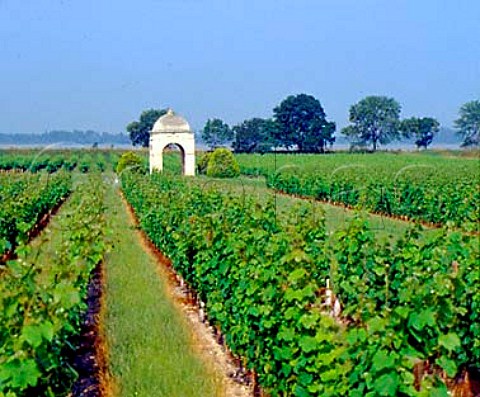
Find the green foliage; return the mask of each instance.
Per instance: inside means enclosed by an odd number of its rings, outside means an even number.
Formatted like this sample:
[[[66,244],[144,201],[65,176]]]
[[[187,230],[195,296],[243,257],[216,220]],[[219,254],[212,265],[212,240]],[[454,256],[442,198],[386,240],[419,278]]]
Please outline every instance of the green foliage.
[[[171,175],[182,175],[183,171],[183,163],[184,159],[183,158],[184,154],[182,150],[177,150],[172,144],[172,146],[164,149],[163,154],[163,173],[167,173]]]
[[[140,156],[130,151],[129,152],[123,153],[118,161],[116,168],[116,173],[118,174],[122,173],[126,169],[130,169],[136,172],[144,172],[146,167],[144,161]]]
[[[460,109],[459,114],[459,118],[455,122],[455,126],[458,130],[458,134],[462,136],[464,140],[462,146],[476,146],[480,145],[480,100],[474,100],[464,104]]]
[[[13,251],[16,246],[27,241],[30,233],[44,215],[68,196],[72,187],[71,176],[62,172],[52,175],[24,173],[0,174],[0,199],[1,203],[0,212],[0,264],[2,260],[2,255],[7,251]]]
[[[433,390],[446,395],[446,386],[440,379],[428,374],[421,382],[422,392],[414,389],[414,363],[428,360],[434,367],[444,369],[452,377],[464,368],[480,369],[480,327],[478,277],[479,245],[476,237],[446,230],[425,241],[414,228],[393,246],[374,240],[366,222],[360,217],[329,239],[325,230],[324,219],[305,204],[295,211],[295,219],[277,219],[273,202],[265,204],[195,185],[195,181],[185,181],[157,175],[146,177],[127,173],[122,175],[122,185],[126,198],[134,208],[142,227],[157,246],[170,257],[174,268],[206,304],[209,321],[221,329],[233,354],[244,358],[246,365],[257,373],[262,387],[272,396],[420,396]],[[323,292],[326,278],[330,279],[334,291],[344,308],[342,321],[330,317]]]
[[[319,101],[313,96],[304,94],[300,94],[295,96],[292,95],[283,100],[278,106],[274,108],[274,118],[277,127],[274,133],[276,139],[276,143],[287,148],[296,146],[300,152],[323,152],[328,144],[332,144],[334,141],[335,123],[327,121],[325,112]]]
[[[207,172],[208,163],[212,152],[204,152],[199,158],[197,162],[197,170],[199,174],[206,174]]]
[[[359,354],[352,364],[359,375],[368,372],[373,381],[387,369],[401,375],[394,391],[408,395],[417,395],[412,388],[412,371],[402,372],[401,368],[411,369],[412,363],[429,360],[432,365],[441,367],[453,378],[461,367],[478,368],[478,350],[470,344],[471,338],[479,334],[477,329],[472,329],[469,318],[474,317],[475,328],[479,325],[473,300],[478,298],[479,292],[470,280],[471,271],[478,274],[474,264],[480,259],[474,236],[463,236],[457,232],[446,232],[423,242],[413,230],[394,246],[360,252],[359,247],[365,226],[360,222],[346,233],[341,233],[339,241],[334,249],[337,257],[335,267],[344,274],[344,281],[335,283],[339,296],[355,300],[345,303],[350,315],[365,326],[362,337],[358,329],[350,329],[347,340],[352,354]],[[361,337],[364,345],[361,351],[351,348]],[[424,387],[436,382],[434,376],[424,379]],[[355,274],[354,262],[360,262],[362,269],[360,273]],[[368,362],[368,354],[373,354],[372,367]],[[345,253],[355,253],[355,260]],[[389,351],[380,355],[384,348]],[[360,312],[351,307],[361,308]]]
[[[211,177],[224,178],[229,178],[236,177],[240,175],[240,169],[237,161],[231,151],[225,148],[217,148],[209,155],[207,167],[206,174]]]
[[[54,396],[68,395],[71,384],[76,375],[68,361],[68,356],[72,356],[71,345],[71,338],[79,332],[83,312],[86,308],[85,301],[90,272],[101,260],[106,247],[104,240],[105,224],[103,201],[104,186],[100,174],[91,174],[89,180],[79,186],[69,202],[71,213],[63,218],[60,227],[62,234],[62,242],[55,256],[41,263],[30,261],[25,254],[20,254],[17,260],[7,262],[1,270],[0,279],[0,346],[0,395],[27,396]]]
[[[37,172],[43,170],[47,171],[49,173],[53,173],[63,168],[70,170],[76,167],[76,163],[75,159],[69,159],[65,156],[55,152],[51,153],[39,153],[33,156],[33,152],[26,153],[4,152],[0,158],[0,170],[10,171],[11,170],[17,170],[33,172]]]
[[[201,135],[204,142],[212,148],[216,148],[227,143],[233,139],[233,132],[229,126],[220,119],[215,118],[207,120],[207,121],[202,131]]]
[[[158,119],[159,118],[167,113],[167,109],[149,109],[142,112],[138,121],[134,121],[128,124],[126,129],[129,135],[131,141],[134,146],[139,146],[148,147],[149,145],[150,131],[152,130],[153,126]]]
[[[399,127],[401,106],[395,99],[382,96],[368,96],[357,103],[351,106],[349,113],[349,121],[353,124],[342,129],[342,134],[360,142],[373,144],[373,151],[376,151],[378,143],[386,144],[393,140],[398,139],[399,135],[398,133]]]
[[[76,169],[83,173],[91,171],[98,171],[102,172],[116,163],[114,157],[118,156],[117,152],[106,150],[89,150],[91,149],[73,150],[69,149],[61,150],[52,149],[46,150],[25,150],[0,150],[0,170],[9,171],[13,170],[34,172],[45,171],[49,173],[53,173],[63,169],[69,171]]]
[[[415,154],[396,155],[392,154],[378,153],[374,155],[348,154],[337,154],[320,158],[314,155],[295,156],[291,155],[236,155],[244,175],[266,175],[268,186],[292,194],[310,197],[358,208],[373,212],[409,218],[413,220],[445,224],[450,221],[466,230],[478,230],[480,218],[480,191],[479,184],[480,170],[477,162],[469,159],[454,159]]]
[[[422,147],[426,149],[432,142],[435,135],[439,130],[439,122],[433,118],[428,117],[420,118],[413,117],[411,118],[402,120],[400,124],[400,130],[404,137],[408,138],[415,137],[415,143],[418,148]]]
[[[234,138],[233,147],[236,152],[242,152],[249,153],[269,151],[273,144],[273,139],[277,125],[270,119],[253,118],[242,122],[242,123],[233,127]]]

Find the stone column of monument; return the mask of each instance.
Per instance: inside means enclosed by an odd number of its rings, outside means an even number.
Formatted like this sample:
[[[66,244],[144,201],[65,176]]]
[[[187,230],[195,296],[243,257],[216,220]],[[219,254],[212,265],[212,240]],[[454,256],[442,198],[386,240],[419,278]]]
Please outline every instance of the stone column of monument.
[[[170,144],[176,144],[180,149],[182,155],[183,175],[195,176],[195,139],[194,134],[186,120],[182,117],[176,114],[172,109],[168,109],[167,113],[159,118],[155,123],[150,133],[150,174],[155,170],[163,171],[163,152],[166,146]]]

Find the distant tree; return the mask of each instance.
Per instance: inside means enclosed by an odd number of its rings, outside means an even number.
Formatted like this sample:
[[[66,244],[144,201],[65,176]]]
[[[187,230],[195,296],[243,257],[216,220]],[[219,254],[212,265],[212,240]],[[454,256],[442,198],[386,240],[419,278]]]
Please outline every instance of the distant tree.
[[[138,146],[149,147],[149,142],[150,132],[154,124],[158,118],[166,114],[167,110],[165,109],[149,109],[142,112],[140,116],[139,121],[134,121],[128,124],[126,128],[128,132],[131,141],[134,146]]]
[[[241,124],[236,125],[232,129],[234,136],[233,148],[237,152],[244,152],[248,153],[259,152],[264,152],[270,150],[273,144],[272,140],[276,129],[276,125],[274,121],[270,119],[254,118],[243,121]]]
[[[335,123],[327,121],[325,112],[321,104],[315,97],[305,94],[300,94],[295,96],[289,96],[285,99],[273,110],[274,114],[274,120],[278,127],[275,131],[275,138],[276,144],[289,148],[296,145],[299,151],[304,152],[323,152],[327,144],[334,142]]]
[[[434,118],[427,117],[421,118],[413,117],[411,118],[402,120],[400,124],[400,130],[403,136],[408,139],[412,137],[416,139],[415,143],[418,148],[422,147],[426,149],[432,142],[435,135],[439,130],[440,123]]]
[[[56,130],[51,131],[46,131],[42,133],[24,133],[0,134],[0,144],[17,145],[28,145],[37,144],[44,145],[61,143],[66,145],[71,144],[93,145],[94,143],[103,144],[127,144],[131,142],[126,134],[118,134],[103,132],[103,133],[91,131],[82,131],[76,130],[72,131]]]
[[[207,120],[201,135],[203,140],[206,144],[212,148],[215,148],[221,145],[225,145],[226,144],[233,139],[233,132],[229,126],[220,119],[215,118]]]
[[[457,133],[463,137],[463,141],[462,146],[478,146],[480,143],[480,100],[474,100],[463,104],[459,111],[460,116],[454,123],[455,127],[458,129]]]
[[[377,150],[378,143],[386,144],[393,140],[398,139],[399,135],[399,122],[401,107],[399,103],[394,99],[383,96],[368,96],[350,107],[349,116],[349,121],[353,124],[344,128],[341,133],[358,142],[368,144],[372,143],[373,151]]]

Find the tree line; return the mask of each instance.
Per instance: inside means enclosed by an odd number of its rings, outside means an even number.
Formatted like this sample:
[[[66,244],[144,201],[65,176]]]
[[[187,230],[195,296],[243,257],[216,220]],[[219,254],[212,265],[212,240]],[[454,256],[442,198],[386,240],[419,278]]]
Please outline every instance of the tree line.
[[[208,119],[201,132],[202,140],[211,148],[229,145],[237,152],[253,153],[258,152],[267,152],[276,149],[290,150],[305,153],[322,153],[329,149],[335,142],[336,123],[329,120],[319,100],[311,95],[300,94],[289,96],[273,109],[272,118],[255,118],[248,119],[232,127],[219,118]],[[376,151],[378,146],[405,139],[413,139],[418,148],[426,148],[431,144],[439,130],[440,124],[434,117],[414,117],[401,119],[401,105],[393,98],[382,96],[368,96],[349,107],[349,124],[339,132],[349,139],[352,145]],[[480,142],[480,100],[473,100],[462,105],[459,110],[459,117],[454,123],[457,134],[462,138],[462,146],[478,146]],[[126,127],[133,145],[148,146],[150,130],[157,119],[166,113],[166,109],[150,109],[142,112],[139,121],[134,121]]]
[[[22,133],[0,134],[0,144],[5,145],[38,145],[61,144],[67,145],[71,144],[86,145],[111,145],[115,144],[120,145],[125,145],[130,143],[129,137],[124,134],[119,134],[89,130],[84,131],[80,130],[67,131],[65,130],[53,130],[42,133]]]

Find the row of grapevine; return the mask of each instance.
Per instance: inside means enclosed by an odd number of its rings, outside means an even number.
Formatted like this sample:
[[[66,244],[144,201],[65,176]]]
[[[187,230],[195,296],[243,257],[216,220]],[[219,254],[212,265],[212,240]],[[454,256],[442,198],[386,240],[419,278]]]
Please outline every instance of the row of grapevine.
[[[0,258],[5,252],[14,250],[17,245],[27,241],[31,231],[41,218],[45,214],[62,201],[70,192],[72,184],[71,179],[71,175],[67,173],[57,173],[53,175],[45,174],[17,173],[0,173],[0,202],[2,203],[0,209]]]
[[[121,179],[125,196],[136,212],[142,227],[156,246],[171,258],[174,268],[198,293],[201,300],[205,302],[210,321],[221,329],[232,352],[245,360],[248,367],[256,371],[261,386],[273,396],[425,396],[430,395],[447,396],[447,387],[454,388],[449,380],[467,371],[473,374],[480,369],[480,295],[479,246],[474,237],[447,230],[427,240],[415,229],[393,246],[377,242],[360,216],[347,229],[330,236],[326,233],[323,216],[305,204],[294,214],[296,219],[277,219],[273,203],[261,204],[214,190],[200,187],[193,182],[156,175],[150,177],[124,173]],[[335,319],[326,305],[325,286],[327,278],[344,308],[343,316]],[[430,370],[421,375],[415,370],[420,365],[429,366]]]
[[[5,171],[14,170],[37,172],[43,170],[45,170],[50,173],[55,172],[62,168],[71,171],[77,166],[78,158],[75,156],[67,157],[60,154],[51,155],[46,153],[36,155],[30,154],[16,154],[4,153],[0,160],[0,169]]]
[[[113,169],[119,157],[118,152],[108,151],[84,150],[50,150],[46,151],[32,150],[23,150],[21,151],[0,151],[0,170],[7,171],[12,171],[12,170],[33,172],[44,171],[51,173],[56,172],[62,169],[69,171],[76,169],[84,173],[91,171],[104,171],[108,168]]]
[[[43,258],[41,264],[24,253],[16,260],[8,261],[0,270],[0,397],[29,396],[58,396],[67,395],[75,375],[67,357],[72,355],[71,339],[79,333],[82,313],[86,308],[85,296],[91,270],[102,260],[106,247],[104,236],[106,231],[103,200],[104,188],[100,175],[93,174],[84,183],[80,184],[71,197],[59,221],[62,232],[61,243],[54,257]],[[26,246],[22,251],[29,252]]]
[[[287,193],[340,203],[374,212],[397,216],[404,216],[414,220],[444,224],[450,221],[467,229],[477,228],[480,220],[480,169],[478,161],[470,159],[451,159],[414,155],[379,154],[370,156],[366,155],[336,154],[327,156],[271,155],[262,157],[242,155],[238,156],[244,175],[266,175],[268,186]]]

